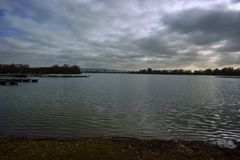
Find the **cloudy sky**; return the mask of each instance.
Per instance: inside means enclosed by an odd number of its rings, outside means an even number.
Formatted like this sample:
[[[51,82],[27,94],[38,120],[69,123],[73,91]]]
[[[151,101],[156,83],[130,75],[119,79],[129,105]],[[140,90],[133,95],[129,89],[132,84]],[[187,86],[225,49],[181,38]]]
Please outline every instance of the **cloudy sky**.
[[[96,67],[133,70],[149,67],[156,69],[171,69],[175,68],[194,69],[210,68],[230,66],[240,66],[240,0],[126,0],[20,0],[0,0],[0,63],[20,63],[29,64],[33,66],[46,66],[54,64],[76,64],[82,67]]]

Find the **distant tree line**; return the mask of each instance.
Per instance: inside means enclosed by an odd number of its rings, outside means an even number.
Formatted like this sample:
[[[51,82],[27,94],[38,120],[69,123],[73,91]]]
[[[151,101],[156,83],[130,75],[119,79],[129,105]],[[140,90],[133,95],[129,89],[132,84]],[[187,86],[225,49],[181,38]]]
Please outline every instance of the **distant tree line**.
[[[219,68],[214,69],[198,70],[194,71],[188,70],[179,69],[169,70],[152,70],[151,68],[145,69],[139,70],[141,71],[132,72],[130,73],[147,74],[173,74],[190,75],[217,75],[236,76],[240,76],[240,68],[233,69],[235,68],[232,67],[226,67],[228,68],[217,69]]]
[[[30,67],[29,65],[23,64],[0,64],[0,74],[80,74],[81,72],[80,67],[76,65],[71,66],[66,64],[62,65],[64,66],[54,65],[50,67]]]

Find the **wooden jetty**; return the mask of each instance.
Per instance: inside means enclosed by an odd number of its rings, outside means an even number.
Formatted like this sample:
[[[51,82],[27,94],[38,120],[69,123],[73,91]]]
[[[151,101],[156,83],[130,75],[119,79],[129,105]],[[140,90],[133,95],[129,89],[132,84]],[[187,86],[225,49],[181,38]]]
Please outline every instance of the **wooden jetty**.
[[[38,79],[31,79],[31,82],[34,83],[38,82]]]
[[[18,85],[18,83],[34,83],[38,82],[38,79],[29,79],[23,78],[25,79],[0,79],[0,85]]]
[[[22,82],[27,83],[31,82],[30,81],[30,79],[23,79]]]
[[[0,81],[0,85],[10,86],[14,85],[18,85],[18,82],[14,81]]]
[[[27,74],[0,74],[0,77],[11,77],[22,78],[26,78],[30,76]]]
[[[0,77],[9,77],[18,78],[27,79],[29,77],[43,77],[58,78],[86,78],[90,77],[89,75],[85,75],[73,74],[28,74],[30,75],[24,74],[0,74]]]
[[[91,76],[88,75],[41,75],[41,77],[45,77],[56,78],[87,78]]]

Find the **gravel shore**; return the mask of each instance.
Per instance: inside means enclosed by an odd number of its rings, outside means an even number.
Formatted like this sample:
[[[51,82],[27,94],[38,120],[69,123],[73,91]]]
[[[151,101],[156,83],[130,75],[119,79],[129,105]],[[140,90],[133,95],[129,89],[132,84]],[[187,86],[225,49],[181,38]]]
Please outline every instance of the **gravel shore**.
[[[72,139],[40,139],[18,138],[4,138],[0,139],[0,160],[81,160],[110,160],[108,159],[117,160],[153,160],[157,159],[166,160],[191,160],[236,160],[240,159],[240,146],[234,149],[224,148],[203,142],[195,141],[190,141],[158,140],[149,140],[129,138],[105,138],[83,138],[74,140]]]

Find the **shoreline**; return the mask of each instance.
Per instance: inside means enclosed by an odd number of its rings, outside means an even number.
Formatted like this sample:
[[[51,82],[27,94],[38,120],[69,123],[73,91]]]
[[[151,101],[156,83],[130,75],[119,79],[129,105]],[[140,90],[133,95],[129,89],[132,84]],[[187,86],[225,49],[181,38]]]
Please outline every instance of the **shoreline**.
[[[84,137],[75,139],[63,138],[30,138],[24,137],[20,138],[16,137],[7,137],[5,138],[0,138],[0,159],[8,160],[21,159],[31,160],[34,159],[71,159],[84,159],[88,160],[93,159],[144,159],[148,160],[159,159],[167,160],[174,159],[217,159],[221,160],[230,159],[240,159],[240,145],[233,149],[219,146],[202,141],[190,141],[174,140],[142,139],[123,137]]]

